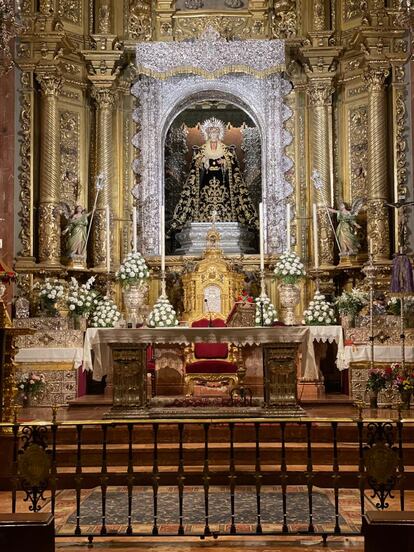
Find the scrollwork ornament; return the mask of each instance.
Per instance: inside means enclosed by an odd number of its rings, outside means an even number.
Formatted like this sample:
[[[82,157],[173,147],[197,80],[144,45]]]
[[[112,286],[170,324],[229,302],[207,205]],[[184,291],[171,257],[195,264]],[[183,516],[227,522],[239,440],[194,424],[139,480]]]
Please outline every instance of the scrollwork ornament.
[[[280,38],[282,39],[291,38],[297,35],[297,23],[296,0],[276,0],[273,10],[272,19],[272,33],[275,38]]]
[[[21,228],[19,234],[21,246],[18,255],[23,257],[27,256],[31,256],[32,246],[31,219],[31,204],[32,200],[31,179],[31,157],[32,159],[31,142],[32,108],[31,73],[22,72],[21,77],[20,116],[20,146],[19,151],[20,155],[19,176],[18,176],[20,188],[19,194],[20,208],[18,214]]]
[[[130,39],[147,41],[151,40],[152,34],[151,9],[151,0],[130,0],[129,4],[128,27],[128,34]]]
[[[405,90],[400,88],[396,90],[395,107],[395,114],[396,134],[395,141],[396,161],[397,175],[398,197],[401,198],[405,198],[407,194],[408,173],[407,166],[407,153],[408,149],[407,136],[407,111],[405,99]]]
[[[52,0],[40,0],[39,7],[39,12],[43,15],[48,16],[52,15],[54,11],[53,8],[53,4]]]
[[[55,203],[42,203],[39,207],[39,223],[40,227],[39,238],[39,260],[43,263],[55,263],[59,261],[61,252],[60,243],[60,223],[59,214]]]
[[[368,162],[368,115],[367,106],[360,106],[350,109],[349,113],[350,171],[351,196],[353,200],[359,198],[365,197],[367,192],[366,188],[367,184]]]
[[[318,210],[318,219],[320,231],[319,236],[319,247],[320,251],[319,255],[320,259],[322,265],[328,266],[333,265],[334,258],[333,254],[334,248],[334,238],[332,228],[330,223],[328,214],[325,208],[321,207]]]
[[[107,260],[106,239],[107,241],[106,214],[104,209],[100,209],[96,211],[93,223],[93,262],[95,267],[100,266],[105,266]]]
[[[388,207],[385,205],[383,200],[371,200],[368,203],[367,215],[368,213],[368,233],[369,239],[372,239],[374,261],[388,260],[390,252],[389,239],[390,241],[388,217]]]
[[[313,0],[313,13],[314,31],[321,31],[325,30],[326,26],[325,17],[325,11],[324,0]]]
[[[78,26],[82,21],[82,16],[83,2],[80,0],[59,0],[59,12],[62,18]]]

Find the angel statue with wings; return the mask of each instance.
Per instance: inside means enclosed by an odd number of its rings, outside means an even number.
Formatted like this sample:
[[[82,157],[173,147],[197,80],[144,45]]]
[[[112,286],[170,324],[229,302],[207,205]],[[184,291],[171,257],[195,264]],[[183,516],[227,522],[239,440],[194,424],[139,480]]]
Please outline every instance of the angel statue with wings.
[[[66,254],[71,260],[81,257],[85,257],[88,231],[88,218],[90,214],[80,205],[76,205],[74,212],[67,217],[67,223],[62,234],[67,236],[66,241]]]
[[[339,209],[328,208],[329,212],[336,213],[338,224],[336,230],[337,239],[340,251],[339,250],[340,255],[356,255],[361,247],[361,236],[359,231],[362,227],[356,222],[356,218],[360,210],[364,203],[364,199],[357,199],[352,202],[352,206],[349,210],[342,200],[339,204]]]

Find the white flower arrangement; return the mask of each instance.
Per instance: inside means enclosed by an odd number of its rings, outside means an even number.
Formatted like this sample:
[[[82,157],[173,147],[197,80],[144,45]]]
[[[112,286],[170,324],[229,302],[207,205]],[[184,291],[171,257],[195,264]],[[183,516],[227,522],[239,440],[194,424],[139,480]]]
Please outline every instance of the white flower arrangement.
[[[123,261],[115,275],[116,279],[120,282],[122,286],[135,285],[148,279],[150,275],[149,269],[142,255],[138,252],[134,252],[128,254]]]
[[[91,327],[102,328],[110,328],[114,327],[117,321],[121,318],[121,314],[118,309],[115,303],[109,298],[105,296],[99,300],[99,301],[90,318],[90,323]]]
[[[335,314],[332,305],[326,301],[325,296],[317,290],[312,301],[310,301],[308,308],[304,311],[303,316],[302,324],[321,326],[331,325],[335,324],[336,320]]]
[[[335,303],[339,313],[342,315],[346,315],[355,316],[367,305],[369,301],[368,297],[368,293],[364,291],[357,288],[353,288],[350,292],[345,290],[340,296],[336,298]]]
[[[161,295],[156,302],[151,312],[148,317],[147,321],[148,327],[173,327],[178,326],[179,322],[176,316],[175,311],[166,296]]]
[[[60,281],[56,279],[52,279],[46,278],[44,283],[38,285],[40,298],[47,303],[51,304],[55,304],[59,301],[64,298],[65,294],[65,284]]]
[[[300,279],[306,275],[305,267],[300,258],[296,253],[292,252],[286,252],[281,255],[278,261],[274,270],[275,276],[285,284],[296,284],[298,281]]]
[[[82,316],[89,318],[96,307],[97,307],[100,300],[100,295],[93,287],[95,276],[90,277],[85,284],[79,285],[79,283],[73,276],[70,281],[67,302],[70,314],[74,316]]]
[[[266,295],[264,295],[259,297],[255,298],[256,307],[255,316],[255,322],[256,326],[262,326],[262,321],[264,326],[270,326],[278,320],[276,308],[274,306]]]

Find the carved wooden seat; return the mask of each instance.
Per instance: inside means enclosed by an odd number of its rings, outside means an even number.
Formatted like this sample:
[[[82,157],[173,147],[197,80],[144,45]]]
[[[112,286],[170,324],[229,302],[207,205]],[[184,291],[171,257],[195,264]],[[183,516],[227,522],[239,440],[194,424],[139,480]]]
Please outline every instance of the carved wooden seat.
[[[185,382],[187,395],[192,395],[194,392],[194,385],[199,384],[206,388],[207,394],[223,394],[221,393],[229,394],[232,387],[238,382],[237,374],[238,366],[236,360],[237,349],[234,346],[223,343],[196,343],[186,348]],[[226,327],[225,321],[220,318],[203,318],[192,323],[192,327]]]

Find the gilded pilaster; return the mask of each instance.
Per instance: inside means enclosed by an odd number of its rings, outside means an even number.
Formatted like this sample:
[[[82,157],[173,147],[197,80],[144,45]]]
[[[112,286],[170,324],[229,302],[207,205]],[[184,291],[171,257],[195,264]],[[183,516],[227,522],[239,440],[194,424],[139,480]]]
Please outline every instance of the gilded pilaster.
[[[384,204],[388,199],[387,144],[387,113],[385,81],[389,73],[387,67],[376,66],[368,66],[364,76],[368,87],[368,199],[367,203],[368,227],[368,235],[373,244],[373,258],[375,263],[381,263],[388,260],[390,255],[390,243],[389,218],[388,207]]]
[[[312,150],[312,170],[316,169],[320,174],[323,187],[319,190],[315,191],[315,197],[318,207],[318,217],[320,225],[319,240],[319,255],[322,266],[328,266],[333,265],[334,259],[334,236],[327,212],[326,207],[331,205],[332,200],[331,181],[331,165],[330,142],[332,119],[331,121],[330,110],[333,90],[331,79],[316,80],[311,80],[308,89],[308,94],[311,111],[311,119],[310,138]]]
[[[40,177],[39,200],[39,262],[46,266],[51,268],[60,266],[61,246],[59,211],[60,193],[60,152],[59,127],[58,96],[62,86],[62,77],[55,73],[40,73],[36,76],[40,85],[42,94],[41,103]]]

